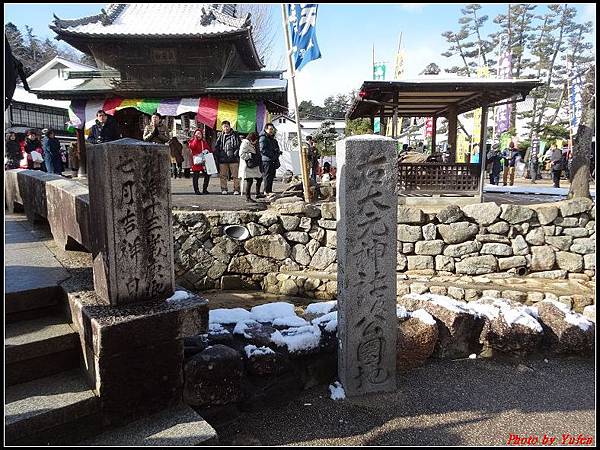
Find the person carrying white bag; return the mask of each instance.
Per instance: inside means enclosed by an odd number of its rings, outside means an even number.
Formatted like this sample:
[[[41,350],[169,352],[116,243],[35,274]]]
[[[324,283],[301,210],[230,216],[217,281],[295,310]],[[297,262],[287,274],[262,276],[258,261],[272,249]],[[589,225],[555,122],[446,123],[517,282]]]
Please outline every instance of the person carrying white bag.
[[[210,146],[204,138],[202,130],[196,129],[191,140],[189,141],[188,146],[192,153],[192,178],[193,188],[196,195],[209,194],[208,188],[211,173],[216,173],[216,167]],[[203,189],[201,193],[198,186],[198,180],[201,174],[203,174]]]

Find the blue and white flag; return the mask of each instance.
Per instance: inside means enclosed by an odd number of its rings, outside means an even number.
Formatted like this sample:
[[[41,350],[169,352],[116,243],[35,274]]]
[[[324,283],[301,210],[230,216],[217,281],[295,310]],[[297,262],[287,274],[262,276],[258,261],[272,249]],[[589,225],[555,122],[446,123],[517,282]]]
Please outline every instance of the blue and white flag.
[[[296,70],[300,70],[310,61],[321,58],[321,54],[316,39],[316,34],[317,4],[288,4],[288,19],[291,32],[292,50],[292,56],[294,60],[294,65]]]

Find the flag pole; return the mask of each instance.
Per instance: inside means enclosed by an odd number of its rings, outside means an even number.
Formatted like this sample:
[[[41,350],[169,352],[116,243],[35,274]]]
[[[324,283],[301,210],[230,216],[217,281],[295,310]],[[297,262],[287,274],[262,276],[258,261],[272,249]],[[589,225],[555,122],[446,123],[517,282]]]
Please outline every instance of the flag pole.
[[[288,64],[292,86],[293,99],[296,118],[299,153],[301,166],[301,171],[303,186],[304,199],[307,203],[311,201],[309,186],[309,178],[307,170],[305,151],[303,144],[298,106],[297,95],[295,81],[295,71],[293,65],[291,43],[288,28],[289,23],[286,8],[286,4],[281,4],[283,19],[283,25],[287,48]]]

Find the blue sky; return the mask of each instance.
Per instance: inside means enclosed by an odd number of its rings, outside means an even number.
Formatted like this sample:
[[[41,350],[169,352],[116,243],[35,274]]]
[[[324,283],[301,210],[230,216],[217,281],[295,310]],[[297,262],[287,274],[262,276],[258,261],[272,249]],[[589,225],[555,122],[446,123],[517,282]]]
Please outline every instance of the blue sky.
[[[376,60],[389,61],[393,69],[399,33],[403,32],[405,56],[405,73],[407,77],[417,76],[429,62],[435,62],[442,68],[454,65],[451,60],[440,55],[448,48],[441,33],[447,30],[457,30],[460,10],[466,4],[319,4],[317,25],[317,38],[322,55],[321,59],[310,63],[297,75],[298,99],[309,99],[319,104],[329,95],[348,92],[360,86],[363,80],[371,78],[372,47],[374,43]],[[61,18],[74,18],[98,13],[105,4],[5,4],[5,22],[14,22],[23,31],[25,23],[32,26],[36,34],[42,38],[55,36],[48,26],[52,19],[52,12]],[[283,36],[280,4],[272,4],[273,22],[278,34],[272,59],[274,63],[283,62],[282,70],[288,66],[283,57],[286,48]],[[481,13],[489,16],[486,33],[494,29],[493,18],[499,13],[507,11],[507,4],[482,4]],[[577,8],[579,21],[595,21],[595,4],[570,4]],[[537,12],[545,12],[547,4],[538,4]]]

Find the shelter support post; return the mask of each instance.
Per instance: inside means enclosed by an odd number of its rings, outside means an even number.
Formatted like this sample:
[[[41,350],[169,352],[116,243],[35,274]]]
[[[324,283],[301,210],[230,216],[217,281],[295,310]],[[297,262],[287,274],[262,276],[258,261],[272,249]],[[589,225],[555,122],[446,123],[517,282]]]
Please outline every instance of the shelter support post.
[[[480,202],[483,202],[483,190],[485,179],[485,171],[487,156],[487,143],[486,145],[487,136],[488,109],[487,102],[482,105],[481,117],[480,146],[479,158],[480,164],[480,175],[479,188]]]
[[[374,134],[375,130],[375,117],[376,116],[372,115],[370,117],[370,125],[372,133]]]
[[[87,178],[87,156],[85,139],[84,130],[77,128],[76,131],[77,145],[79,156],[79,165],[78,172],[77,176],[81,178]]]
[[[448,108],[448,137],[449,155],[450,163],[456,163],[457,141],[457,109],[455,104],[451,104]]]
[[[397,133],[398,111],[398,100],[399,94],[397,89],[394,93],[393,105],[394,111],[393,109],[392,126],[392,138],[396,139],[397,137]]]
[[[380,135],[385,136],[385,133],[386,129],[384,125],[385,125],[385,113],[384,108],[385,107],[381,106],[380,111]]]
[[[434,153],[436,150],[436,143],[437,123],[437,117],[435,114],[432,118],[432,134],[431,149],[431,153]]]

